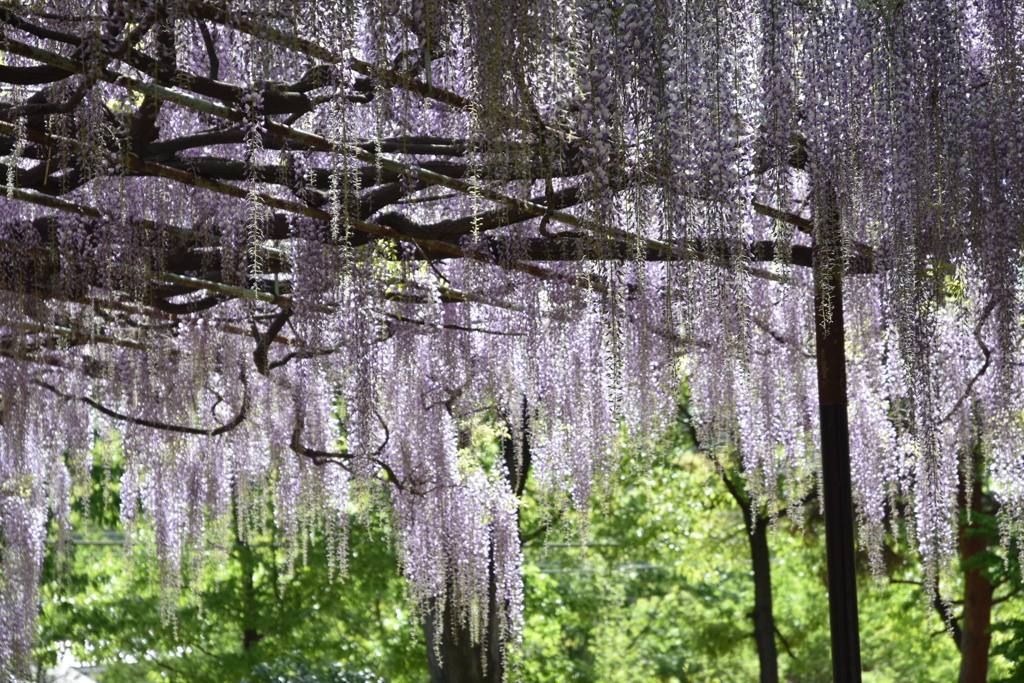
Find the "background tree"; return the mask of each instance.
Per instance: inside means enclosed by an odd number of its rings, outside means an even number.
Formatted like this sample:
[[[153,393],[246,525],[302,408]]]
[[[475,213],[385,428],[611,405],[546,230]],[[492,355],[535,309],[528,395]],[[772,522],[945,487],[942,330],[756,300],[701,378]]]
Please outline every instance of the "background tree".
[[[623,467],[606,486],[584,524],[589,532],[581,539],[576,520],[548,520],[528,489],[523,505],[525,594],[523,644],[514,669],[530,682],[755,679],[761,666],[754,638],[755,593],[743,514],[709,460],[687,448],[679,432],[641,462],[629,450],[621,453]],[[353,555],[345,582],[328,581],[322,544],[314,542],[289,577],[269,555],[267,543],[255,547],[261,579],[256,597],[265,635],[244,659],[237,593],[241,573],[238,561],[222,564],[212,577],[190,579],[189,599],[178,605],[176,623],[161,623],[158,592],[147,569],[155,560],[146,544],[136,545],[133,571],[124,545],[88,545],[112,537],[77,523],[71,575],[54,574],[43,590],[42,641],[46,652],[71,649],[84,661],[106,665],[106,680],[135,681],[164,672],[158,661],[178,669],[180,680],[284,680],[335,681],[339,673],[366,670],[395,683],[416,683],[428,677],[427,649],[418,615],[407,609],[383,519],[368,525],[353,523]],[[870,631],[865,634],[865,678],[878,681],[954,679],[959,666],[956,645],[920,587],[921,572],[902,545],[887,554],[887,576],[895,583],[866,581],[860,605]],[[825,589],[820,513],[811,513],[801,527],[782,519],[770,534],[780,674],[786,681],[829,681],[827,619],[820,606]],[[102,506],[105,474],[98,467],[93,496],[96,525],[117,525],[116,499]],[[1020,601],[998,601],[994,608],[994,624],[1009,624],[1020,611]],[[993,656],[993,677],[1007,676],[1015,659]],[[1011,647],[1016,636],[999,632],[995,641]],[[1002,570],[1002,559],[993,557],[991,570]],[[276,571],[279,589],[267,586]],[[947,588],[958,595],[960,583]]]

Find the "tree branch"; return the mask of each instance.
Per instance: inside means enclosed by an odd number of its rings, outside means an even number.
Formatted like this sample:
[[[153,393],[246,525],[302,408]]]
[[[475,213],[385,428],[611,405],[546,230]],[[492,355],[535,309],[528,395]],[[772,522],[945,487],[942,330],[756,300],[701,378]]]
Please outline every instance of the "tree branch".
[[[76,396],[63,392],[54,386],[39,380],[33,380],[33,383],[66,400],[73,400],[83,402],[103,414],[113,419],[137,425],[170,432],[193,435],[216,436],[226,433],[236,428],[244,422],[247,413],[249,400],[248,385],[244,372],[241,376],[243,387],[243,399],[238,413],[229,421],[215,428],[205,429],[172,424],[150,419],[134,417],[108,408],[90,397]]]

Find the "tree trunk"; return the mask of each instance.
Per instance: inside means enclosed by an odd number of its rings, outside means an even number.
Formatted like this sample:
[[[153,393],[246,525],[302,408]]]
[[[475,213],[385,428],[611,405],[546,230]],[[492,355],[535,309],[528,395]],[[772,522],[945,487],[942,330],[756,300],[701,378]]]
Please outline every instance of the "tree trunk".
[[[492,581],[490,598],[491,608],[487,632],[480,643],[473,644],[469,630],[457,617],[449,604],[440,622],[441,634],[435,632],[436,605],[431,606],[424,618],[424,630],[427,642],[429,669],[432,683],[501,683],[503,676],[502,644],[499,639],[499,628],[494,601],[494,586]]]
[[[969,567],[964,570],[964,602],[962,618],[960,647],[961,653],[960,683],[984,683],[987,679],[989,650],[991,643],[990,625],[993,602],[993,587],[980,568],[971,564],[971,560],[987,549],[990,539],[979,531],[979,526],[972,514],[982,512],[984,494],[980,477],[977,472],[973,478],[970,510],[967,509],[964,491],[961,491],[961,506],[968,518],[960,525],[959,538],[961,561]]]
[[[232,524],[235,544],[234,548],[240,569],[240,624],[242,631],[242,649],[244,653],[249,653],[264,636],[259,630],[260,617],[259,600],[255,583],[255,576],[257,568],[257,562],[253,549],[241,538],[237,506],[232,502],[233,509]],[[234,495],[232,491],[232,501],[234,501]]]
[[[254,580],[256,564],[252,549],[247,545],[239,541],[237,547],[241,568],[242,594],[242,646],[244,652],[248,652],[261,640],[263,636],[258,629],[259,619],[259,603]]]
[[[748,535],[750,545],[755,593],[755,602],[753,615],[754,625],[754,634],[758,652],[761,683],[778,683],[779,679],[777,648],[775,638],[775,625],[773,612],[770,561],[768,541],[768,519],[759,515],[754,519]]]
[[[489,580],[489,617],[486,630],[478,643],[474,644],[469,629],[461,621],[449,601],[438,624],[436,601],[430,604],[424,618],[424,630],[427,642],[429,667],[432,683],[501,683],[504,676],[504,647],[500,637],[501,626],[498,615],[504,612],[497,604],[496,583],[492,565]],[[502,451],[506,469],[506,479],[512,492],[518,497],[522,497],[531,466],[531,454],[529,441],[528,408],[524,398],[520,416],[522,421],[521,450],[517,450],[513,438],[503,439]],[[435,632],[440,625],[441,633]]]
[[[761,513],[755,514],[751,507],[751,501],[745,490],[725,472],[721,471],[720,476],[730,494],[741,510],[750,548],[755,597],[752,615],[754,623],[754,637],[758,652],[760,676],[761,683],[779,683],[777,646],[775,640],[776,630],[773,611],[770,559],[768,540],[768,518]]]

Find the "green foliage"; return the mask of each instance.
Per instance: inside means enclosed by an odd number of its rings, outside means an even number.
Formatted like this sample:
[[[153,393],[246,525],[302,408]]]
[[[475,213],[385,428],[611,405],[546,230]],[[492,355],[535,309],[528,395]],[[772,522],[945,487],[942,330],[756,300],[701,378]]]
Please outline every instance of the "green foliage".
[[[76,535],[63,562],[49,561],[42,593],[41,646],[38,656],[43,666],[54,666],[61,652],[69,652],[81,661],[105,665],[104,683],[171,679],[184,682],[267,681],[373,682],[372,672],[393,679],[420,680],[426,675],[425,647],[414,616],[408,611],[393,549],[384,536],[385,519],[369,516],[351,529],[351,551],[346,576],[332,579],[324,538],[312,537],[289,573],[285,547],[269,529],[253,545],[233,544],[198,575],[187,577],[188,589],[171,609],[171,621],[162,618],[160,590],[156,584],[157,560],[145,529],[138,530],[140,542],[129,548],[118,524],[118,482],[121,470],[116,456],[98,457],[89,489],[80,491],[75,508]]]
[[[574,533],[555,528],[547,539],[527,545],[527,620],[522,667],[527,681],[664,681],[757,681],[759,672],[752,620],[753,590],[750,548],[741,512],[710,462],[687,449],[680,437],[674,445],[653,454],[642,469],[628,466],[590,516],[585,544]],[[811,683],[831,680],[824,540],[817,531],[821,516],[812,507],[804,529],[782,519],[770,537],[774,608],[779,637],[780,673],[785,681]],[[865,682],[956,680],[959,656],[941,621],[914,584],[878,584],[864,576],[860,600]],[[893,579],[919,581],[913,564],[894,567]]]
[[[269,530],[251,547],[231,545],[220,561],[189,580],[189,590],[175,607],[173,623],[162,622],[155,559],[147,542],[125,549],[123,531],[117,528],[119,463],[115,444],[108,444],[75,508],[78,523],[69,561],[62,567],[50,560],[44,592],[41,661],[52,665],[59,651],[72,651],[80,660],[106,664],[103,682],[151,681],[277,683],[395,683],[427,680],[426,649],[418,615],[409,609],[384,519],[370,516],[352,528],[349,568],[344,580],[330,580],[324,539],[313,538],[292,572],[286,572],[285,550]],[[679,436],[647,458],[626,452],[623,471],[611,479],[590,515],[579,520],[541,516],[529,491],[522,507],[526,582],[526,621],[522,649],[513,662],[520,679],[531,682],[756,681],[759,666],[752,633],[753,586],[749,544],[742,513],[714,468]],[[920,573],[900,547],[890,548],[889,573],[884,582],[860,581],[861,630],[866,682],[955,680],[960,658],[943,622],[919,587]],[[781,519],[770,536],[773,590],[781,673],[785,681],[811,683],[830,680],[824,541],[820,534],[820,513],[812,502],[803,528]],[[1013,599],[997,605],[993,673],[1004,681],[1024,681],[1024,615]],[[1006,561],[997,544],[977,560],[1005,596],[1019,587],[1019,564]],[[997,535],[994,518],[979,517],[983,533]]]
[[[992,653],[998,657],[1005,659],[1008,664],[1005,676],[993,680],[994,683],[1024,683],[1024,618],[1017,618],[1004,621],[993,626],[994,638],[998,638],[998,642],[992,647]]]
[[[103,682],[172,679],[179,681],[238,681],[253,671],[254,681],[276,680],[294,668],[298,681],[363,680],[336,677],[348,669],[368,669],[392,678],[414,678],[425,675],[424,643],[407,609],[392,550],[373,528],[359,527],[352,529],[354,548],[345,580],[328,580],[328,562],[322,541],[313,542],[291,574],[283,574],[282,549],[275,547],[272,539],[255,547],[234,546],[224,566],[214,567],[192,582],[191,597],[182,598],[169,624],[161,620],[160,597],[154,583],[156,559],[139,545],[129,559],[121,549],[76,547],[73,576],[57,585],[46,586],[43,639],[52,644],[71,644],[76,657],[108,664]],[[271,668],[258,668],[266,662],[277,662]]]
[[[350,671],[335,665],[311,665],[303,659],[304,655],[296,653],[293,657],[279,660],[272,663],[258,665],[244,683],[386,683],[385,679],[369,671]]]

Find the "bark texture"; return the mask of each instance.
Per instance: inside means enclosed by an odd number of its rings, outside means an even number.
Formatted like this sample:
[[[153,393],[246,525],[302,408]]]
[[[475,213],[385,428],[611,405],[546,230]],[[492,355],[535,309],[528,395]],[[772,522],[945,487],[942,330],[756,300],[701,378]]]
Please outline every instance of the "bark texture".
[[[961,656],[960,683],[984,683],[987,679],[991,635],[990,630],[994,588],[981,569],[971,562],[987,549],[990,539],[982,532],[972,513],[982,513],[985,498],[980,477],[975,475],[972,484],[968,517],[960,527],[959,542],[962,561],[966,567],[964,573],[964,600],[960,644]],[[963,499],[961,507],[966,508],[967,501]]]
[[[775,624],[773,610],[770,558],[767,534],[768,530],[768,519],[759,515],[748,530],[755,592],[755,602],[753,615],[755,640],[757,644],[761,683],[778,683],[779,679],[777,648],[775,638]]]

